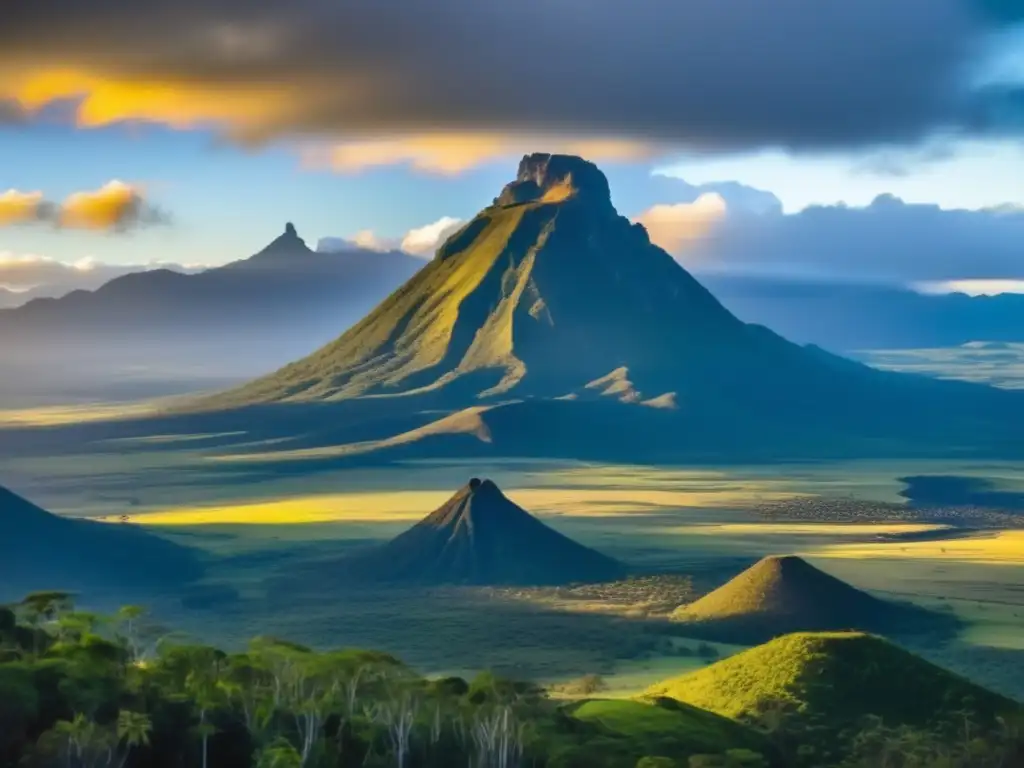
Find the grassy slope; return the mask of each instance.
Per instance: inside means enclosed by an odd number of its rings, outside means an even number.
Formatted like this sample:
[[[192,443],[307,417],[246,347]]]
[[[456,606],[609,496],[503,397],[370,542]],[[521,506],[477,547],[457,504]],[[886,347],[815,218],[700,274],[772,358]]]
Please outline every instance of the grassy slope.
[[[207,401],[210,406],[223,407],[255,401],[285,399],[293,400],[330,399],[355,396],[402,382],[445,361],[464,302],[492,272],[526,214],[537,206],[519,206],[506,209],[491,209],[479,215],[463,232],[474,238],[452,238],[464,248],[431,262],[362,320],[329,345],[271,375]],[[518,363],[511,358],[510,330],[502,319],[506,312],[498,312],[489,327],[493,343],[477,335],[462,368],[504,363],[514,370]],[[525,274],[516,274],[514,291],[518,298],[529,272],[529,265],[524,263]]]
[[[991,720],[995,714],[1020,707],[1010,700],[979,687],[880,638],[862,633],[794,633],[766,643],[693,673],[659,683],[646,691],[648,696],[667,696],[728,717],[754,716],[779,701],[798,707],[805,716],[827,715],[830,722],[841,724],[871,713],[892,724],[924,725],[965,706],[965,699],[983,720]]]
[[[732,747],[743,746],[754,749],[766,746],[759,735],[722,716],[678,702],[657,705],[621,699],[585,701],[570,708],[573,717],[588,722],[598,722],[611,731],[628,737],[636,743],[643,744],[648,754],[665,754],[657,745],[673,744],[692,752],[716,753]]]
[[[594,729],[574,734],[574,739],[563,733],[552,738],[549,749],[554,765],[620,766],[631,765],[645,755],[671,757],[684,766],[690,756],[697,754],[720,754],[733,749],[746,749],[767,754],[770,750],[764,739],[752,730],[709,712],[667,700],[658,705],[624,700],[589,700],[565,707],[565,712]]]
[[[955,623],[948,617],[878,599],[824,572],[795,556],[771,556],[763,559],[719,588],[693,603],[679,608],[672,615],[672,620],[686,623],[687,629],[722,642],[754,645],[784,634],[801,631],[829,631],[854,629],[886,633],[931,629],[952,631]]]

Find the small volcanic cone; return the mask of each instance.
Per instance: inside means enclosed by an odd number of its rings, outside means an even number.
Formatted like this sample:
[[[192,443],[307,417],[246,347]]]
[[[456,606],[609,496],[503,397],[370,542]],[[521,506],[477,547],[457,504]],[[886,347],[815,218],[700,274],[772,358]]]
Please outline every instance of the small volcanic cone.
[[[342,563],[344,575],[356,580],[398,583],[498,585],[554,585],[578,582],[597,582],[613,580],[622,576],[626,569],[617,561],[577,543],[549,527],[508,499],[491,480],[473,479],[429,516],[385,545],[346,558]]]
[[[928,611],[908,605],[900,605],[876,598],[818,569],[797,556],[771,556],[763,559],[722,586],[693,603],[679,608],[672,615],[673,620],[690,624],[695,635],[724,642],[743,644],[761,643],[784,634],[803,631],[859,630],[874,632],[907,631],[929,625],[934,628],[940,617]]]

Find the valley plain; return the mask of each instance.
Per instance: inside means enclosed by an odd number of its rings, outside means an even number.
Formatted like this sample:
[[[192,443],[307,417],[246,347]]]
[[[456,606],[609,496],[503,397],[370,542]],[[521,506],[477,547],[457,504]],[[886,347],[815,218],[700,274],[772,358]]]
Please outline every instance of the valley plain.
[[[655,682],[701,666],[741,648],[690,638],[666,617],[679,603],[712,590],[766,554],[800,554],[819,568],[873,594],[942,611],[963,621],[955,637],[903,638],[912,650],[1003,694],[1023,698],[1024,527],[1004,529],[999,521],[949,521],[912,511],[905,519],[881,520],[873,504],[903,503],[907,477],[936,476],[986,480],[1007,492],[1024,490],[1024,471],[1017,462],[943,461],[858,461],[689,468],[528,460],[411,462],[284,474],[226,471],[193,445],[201,441],[153,437],[115,451],[55,457],[6,455],[5,463],[12,488],[62,515],[101,518],[114,525],[132,524],[202,551],[208,570],[184,595],[151,593],[147,599],[161,621],[204,641],[235,647],[254,634],[270,634],[317,646],[373,647],[393,653],[424,672],[465,674],[485,668],[550,684],[570,696],[579,677],[599,675],[604,696],[634,696]],[[562,533],[627,564],[639,582],[605,588],[346,588],[330,577],[336,556],[391,538],[434,509],[472,475],[491,478],[516,502]],[[834,513],[837,506],[859,510],[861,522]],[[25,591],[15,582],[0,599],[13,599]],[[99,595],[98,605],[118,598]]]

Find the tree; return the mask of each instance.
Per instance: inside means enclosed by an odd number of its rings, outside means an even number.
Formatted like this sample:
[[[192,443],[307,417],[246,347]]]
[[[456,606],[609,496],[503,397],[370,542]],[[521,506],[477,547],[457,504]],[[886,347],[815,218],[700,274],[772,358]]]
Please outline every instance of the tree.
[[[71,721],[58,721],[50,733],[50,739],[41,739],[42,743],[56,741],[64,758],[65,768],[97,768],[113,765],[116,738],[109,728],[105,728],[78,712]]]
[[[217,731],[209,719],[211,712],[224,704],[227,697],[226,692],[221,684],[226,655],[217,649],[207,646],[186,646],[169,649],[163,661],[165,666],[164,670],[174,683],[179,684],[183,693],[190,698],[198,713],[199,721],[196,729],[201,741],[202,768],[208,767],[208,750],[209,738]]]
[[[256,768],[300,768],[302,764],[302,757],[292,744],[285,739],[281,738],[276,740],[271,744],[259,751],[256,760]]]
[[[4,760],[5,756],[25,742],[28,729],[38,713],[39,697],[33,682],[31,668],[20,663],[8,663],[0,665],[0,764]]]
[[[130,753],[133,748],[141,745],[148,746],[150,742],[150,734],[152,730],[152,722],[147,715],[127,710],[120,710],[116,725],[116,732],[119,744],[123,743],[125,747],[118,765],[123,767]]]
[[[33,633],[33,655],[38,656],[41,650],[40,641],[44,639],[43,625],[45,621],[53,621],[63,612],[73,609],[73,601],[71,593],[59,591],[42,591],[28,594],[22,601],[19,606]]]
[[[119,629],[123,631],[124,640],[129,652],[129,659],[133,664],[141,658],[142,651],[140,637],[140,622],[146,613],[146,609],[137,605],[128,605],[120,608],[116,615]]]

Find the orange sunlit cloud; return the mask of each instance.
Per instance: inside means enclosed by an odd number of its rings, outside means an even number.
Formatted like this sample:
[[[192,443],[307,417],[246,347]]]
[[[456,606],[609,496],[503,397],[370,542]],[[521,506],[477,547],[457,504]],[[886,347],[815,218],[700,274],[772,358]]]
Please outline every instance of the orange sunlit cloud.
[[[294,98],[283,89],[266,87],[236,87],[228,88],[188,86],[168,81],[123,81],[72,70],[45,70],[17,80],[10,95],[25,109],[32,112],[55,102],[71,100],[76,102],[75,118],[78,127],[93,128],[128,121],[145,121],[159,123],[181,129],[207,124],[220,124],[243,133],[260,125],[275,122],[286,115]]]
[[[68,228],[106,230],[117,228],[138,217],[143,202],[139,193],[134,187],[114,179],[96,191],[74,193],[66,199],[60,210],[60,225]]]
[[[0,194],[0,226],[45,222],[61,228],[109,231],[167,222],[164,214],[147,203],[140,188],[114,179],[96,190],[75,192],[68,196],[61,205],[57,205],[47,200],[42,192],[25,192],[10,190]]]
[[[439,133],[401,136],[341,142],[326,146],[305,147],[302,151],[303,165],[308,168],[327,168],[341,172],[350,173],[370,168],[398,164],[407,164],[420,171],[445,175],[455,175],[485,163],[510,157],[540,151],[581,155],[593,161],[627,161],[650,158],[654,150],[647,144],[618,140],[569,140],[557,137],[509,135],[490,133]]]
[[[46,205],[43,193],[38,191],[26,192],[11,189],[0,193],[0,226],[35,222],[43,218]]]
[[[707,236],[726,215],[727,207],[725,200],[718,193],[704,193],[692,203],[666,204],[656,205],[645,211],[634,219],[646,228],[652,242],[676,256],[685,250],[687,245]]]

